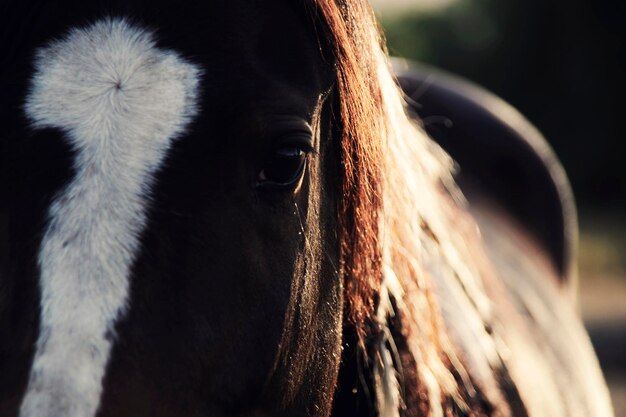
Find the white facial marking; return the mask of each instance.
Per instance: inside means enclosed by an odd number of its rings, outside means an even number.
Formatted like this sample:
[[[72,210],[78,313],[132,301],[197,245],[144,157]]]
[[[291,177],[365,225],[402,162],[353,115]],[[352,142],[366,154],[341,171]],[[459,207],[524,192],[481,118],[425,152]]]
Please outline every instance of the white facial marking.
[[[146,214],[152,181],[173,141],[180,135],[196,111],[196,95],[201,71],[173,52],[157,48],[150,33],[132,26],[123,19],[102,20],[88,27],[71,31],[68,35],[39,51],[36,61],[36,71],[25,107],[26,113],[35,128],[59,128],[76,151],[75,178],[55,198],[49,210],[49,224],[43,239],[39,256],[41,299],[41,327],[27,390],[20,411],[20,417],[93,417],[97,411],[102,389],[102,381],[112,345],[114,326],[126,309],[129,285],[129,272],[139,247],[139,237],[146,223]]]

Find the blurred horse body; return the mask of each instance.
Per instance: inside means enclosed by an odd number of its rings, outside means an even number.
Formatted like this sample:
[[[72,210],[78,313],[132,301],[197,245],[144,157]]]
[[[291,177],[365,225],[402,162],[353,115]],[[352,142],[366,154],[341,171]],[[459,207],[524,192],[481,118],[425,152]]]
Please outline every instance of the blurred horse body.
[[[145,1],[67,2],[12,3],[1,18],[7,49],[2,81],[0,165],[0,417],[220,416],[610,416],[612,412],[601,373],[569,292],[575,235],[566,181],[539,135],[529,142],[519,126],[528,126],[505,107],[469,120],[491,120],[520,134],[499,144],[509,158],[480,146],[480,135],[501,137],[497,129],[471,126],[461,115],[491,108],[486,96],[471,103],[426,91],[455,83],[426,83],[414,73],[399,76],[409,98],[433,110],[439,97],[459,114],[455,128],[438,136],[423,113],[424,128],[459,161],[461,193],[453,179],[453,160],[408,116],[367,2],[341,0],[192,2]],[[528,182],[493,181],[500,161],[537,165],[539,174]],[[494,161],[496,170],[481,170]]]

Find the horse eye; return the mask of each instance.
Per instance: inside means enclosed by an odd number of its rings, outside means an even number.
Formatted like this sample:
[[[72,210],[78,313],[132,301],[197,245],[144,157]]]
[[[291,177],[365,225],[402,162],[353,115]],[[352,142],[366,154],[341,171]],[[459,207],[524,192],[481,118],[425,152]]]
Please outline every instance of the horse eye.
[[[296,145],[288,145],[276,149],[266,160],[262,169],[258,176],[259,184],[263,185],[284,186],[294,185],[301,178],[306,163],[307,151]]]

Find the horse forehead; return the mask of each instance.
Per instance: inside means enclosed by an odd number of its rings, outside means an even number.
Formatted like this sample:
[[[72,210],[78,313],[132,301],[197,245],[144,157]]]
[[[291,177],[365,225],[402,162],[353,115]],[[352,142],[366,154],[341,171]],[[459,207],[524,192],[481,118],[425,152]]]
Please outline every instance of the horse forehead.
[[[315,88],[326,65],[322,59],[314,25],[314,19],[306,1],[282,0],[238,0],[220,1],[158,0],[150,2],[143,0],[113,0],[118,3],[103,9],[97,5],[77,15],[76,22],[92,21],[107,16],[120,16],[128,18],[156,33],[158,45],[176,50],[193,61],[201,64],[207,73],[208,86],[211,86],[211,78],[215,78],[216,82],[233,82],[239,79],[250,77],[279,82],[303,89]]]
[[[253,100],[257,95],[266,96],[268,88],[275,94],[293,94],[301,97],[311,97],[323,90],[332,82],[332,73],[330,65],[323,58],[316,35],[312,18],[301,3],[283,0],[273,0],[262,3],[234,1],[219,9],[219,14],[227,17],[201,34],[197,32],[189,34],[190,39],[202,35],[200,43],[192,46],[197,49],[191,52],[201,58],[207,74],[207,88],[218,95],[222,89],[213,87],[225,84],[230,85],[229,93],[239,94]]]

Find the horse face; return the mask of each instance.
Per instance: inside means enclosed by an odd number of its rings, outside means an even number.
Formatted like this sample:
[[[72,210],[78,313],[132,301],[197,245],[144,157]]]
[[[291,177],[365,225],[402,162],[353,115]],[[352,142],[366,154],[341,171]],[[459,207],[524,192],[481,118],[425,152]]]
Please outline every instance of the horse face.
[[[52,282],[48,293],[43,288],[40,331],[21,336],[36,347],[28,381],[21,415],[68,415],[86,398],[95,396],[100,416],[137,415],[326,415],[338,367],[342,302],[336,237],[335,170],[336,153],[331,139],[330,100],[330,69],[322,58],[307,15],[286,2],[229,2],[211,6],[186,5],[166,17],[151,10],[139,15],[157,33],[154,41],[143,39],[141,24],[113,19],[71,33],[39,54],[38,73],[25,102],[30,125],[34,127],[29,150],[39,155],[56,143],[58,156],[47,167],[72,163],[74,168],[48,181],[49,205],[33,223],[42,225],[38,256],[14,261],[32,263],[26,270]],[[121,110],[102,123],[103,128],[83,127],[97,112],[83,115],[89,104],[82,103],[72,114],[61,113],[75,104],[49,107],[47,85],[60,86],[62,82],[45,83],[53,68],[77,58],[64,53],[79,50],[75,42],[92,39],[99,55],[113,38],[125,45],[139,42],[137,49],[149,55],[146,66],[137,65],[147,81],[139,86],[133,78],[113,80],[107,104],[126,94]],[[83,377],[101,379],[101,392],[77,385],[69,366],[58,363],[60,358],[78,361],[85,350],[103,364],[100,372],[92,362],[80,368]],[[114,292],[106,272],[90,276],[96,264],[101,272],[115,269],[115,258],[129,264]],[[77,5],[78,18],[97,22],[100,12]],[[139,114],[135,123],[112,123],[122,114]],[[15,203],[16,226],[30,223]],[[74,293],[57,290],[75,284],[63,277],[79,275]],[[99,297],[114,298],[119,291],[119,302],[99,307]],[[128,68],[123,56],[105,61]],[[93,331],[92,324],[108,313],[109,319]],[[67,300],[73,307],[50,300],[52,296]],[[85,218],[77,222],[67,218],[77,212]],[[85,281],[102,278],[97,286],[91,288]],[[66,100],[64,91],[56,91],[55,100]],[[89,76],[93,66],[88,65],[81,72]],[[160,134],[165,142],[154,150]],[[120,225],[132,226],[132,233],[121,229]],[[79,318],[70,311],[84,310]],[[90,135],[99,137],[96,147]],[[94,244],[93,236],[105,237]]]

